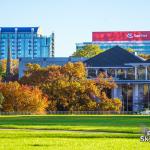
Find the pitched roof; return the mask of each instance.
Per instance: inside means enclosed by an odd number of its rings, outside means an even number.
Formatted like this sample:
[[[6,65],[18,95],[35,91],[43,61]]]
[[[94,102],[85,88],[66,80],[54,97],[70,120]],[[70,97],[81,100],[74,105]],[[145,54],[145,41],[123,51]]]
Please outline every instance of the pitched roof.
[[[106,50],[106,51],[84,61],[85,64],[90,67],[123,67],[126,65],[124,64],[131,63],[140,63],[144,62],[140,57],[133,54],[122,48],[118,46],[116,46],[108,50]]]

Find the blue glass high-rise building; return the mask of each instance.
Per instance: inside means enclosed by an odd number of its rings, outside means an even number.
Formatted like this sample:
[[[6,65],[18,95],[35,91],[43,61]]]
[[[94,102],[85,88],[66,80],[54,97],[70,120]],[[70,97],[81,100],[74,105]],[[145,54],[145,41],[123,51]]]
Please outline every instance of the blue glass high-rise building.
[[[29,58],[48,57],[53,57],[54,55],[54,34],[53,32],[50,36],[46,36],[42,35],[41,28],[39,27],[0,27],[0,59],[6,59],[8,50],[9,48],[11,51],[11,55],[12,59],[25,58]]]

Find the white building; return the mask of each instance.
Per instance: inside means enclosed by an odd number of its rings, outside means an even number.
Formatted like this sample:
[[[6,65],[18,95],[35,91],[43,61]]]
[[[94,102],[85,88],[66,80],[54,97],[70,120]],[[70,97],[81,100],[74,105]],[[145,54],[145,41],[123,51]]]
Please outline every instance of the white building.
[[[145,61],[141,58],[117,46],[116,46],[96,56],[85,61],[84,62],[86,65],[89,79],[90,78],[96,78],[97,75],[101,72],[105,72],[108,76],[112,76],[115,82],[117,83],[118,87],[115,89],[111,91],[111,97],[115,98],[117,97],[121,99],[123,104],[123,111],[132,111],[136,112],[143,109],[148,108],[150,109],[150,61]]]

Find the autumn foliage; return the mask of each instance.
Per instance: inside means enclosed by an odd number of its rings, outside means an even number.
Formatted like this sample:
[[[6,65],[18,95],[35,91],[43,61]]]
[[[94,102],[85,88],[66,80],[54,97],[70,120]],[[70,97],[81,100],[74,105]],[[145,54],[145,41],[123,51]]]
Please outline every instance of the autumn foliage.
[[[96,80],[91,80],[87,79],[86,69],[83,63],[79,62],[75,63],[70,63],[70,62],[63,66],[55,66],[55,65],[42,68],[39,65],[35,64],[28,64],[27,67],[27,71],[26,71],[24,76],[20,81],[21,84],[32,86],[36,86],[40,88],[48,97],[49,102],[48,111],[58,110],[65,111],[77,111],[100,110],[105,111],[107,110],[116,111],[120,111],[121,105],[121,101],[118,99],[112,99],[107,97],[106,91],[112,89],[116,87],[116,85],[111,78],[106,77],[104,74],[100,74],[97,78]]]
[[[7,83],[0,83],[0,91],[2,94],[4,98],[4,100],[2,104],[2,111],[9,112],[21,112],[38,113],[44,113],[47,106],[48,106],[48,102],[46,97],[44,96],[43,95],[42,91],[36,87],[32,88],[28,86],[22,85],[16,82],[11,82]]]
[[[11,71],[10,80],[13,81],[17,81],[18,79],[18,69],[19,61],[16,59],[11,59],[11,63],[10,70],[11,68],[10,73]],[[2,59],[1,61],[0,59],[0,76],[2,76],[2,81],[5,81],[6,79],[6,74],[7,60],[6,59]]]

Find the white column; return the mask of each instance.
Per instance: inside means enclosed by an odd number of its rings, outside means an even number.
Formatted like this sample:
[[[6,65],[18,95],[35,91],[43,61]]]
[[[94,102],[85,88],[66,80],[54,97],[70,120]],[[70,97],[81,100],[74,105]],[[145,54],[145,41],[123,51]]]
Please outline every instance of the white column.
[[[88,68],[86,68],[86,73],[88,78]]]
[[[115,78],[117,78],[117,69],[115,69]]]
[[[147,66],[145,66],[145,80],[149,79],[148,78],[148,73]]]
[[[117,98],[118,96],[117,92],[117,88],[113,88],[115,89],[112,89],[112,98]]]
[[[137,80],[137,66],[135,66],[135,80]]]
[[[138,96],[139,91],[138,84],[135,84],[133,90],[133,111],[138,111],[138,106],[139,104],[138,105],[139,101],[139,94]]]
[[[122,102],[122,85],[118,85],[118,93],[117,91],[118,95],[118,97]]]
[[[96,69],[96,78],[98,75],[98,69]]]
[[[127,79],[127,70],[125,68],[125,79]]]
[[[105,69],[105,72],[107,78],[107,69]]]

